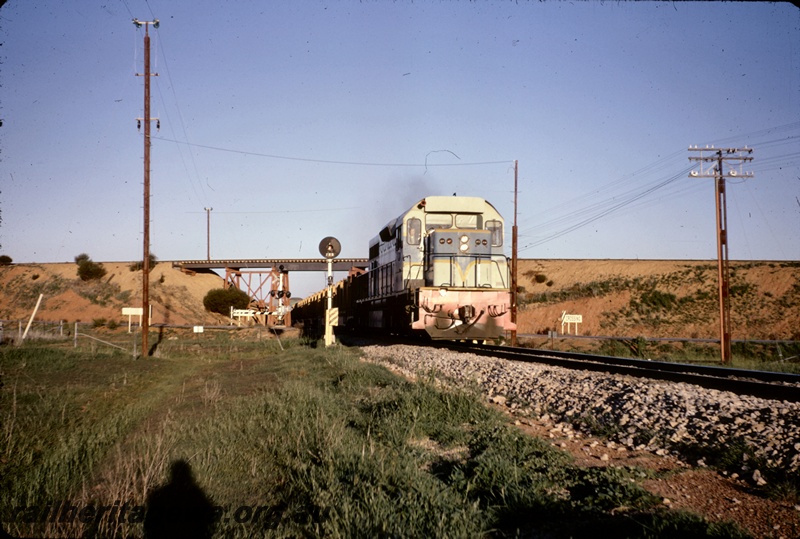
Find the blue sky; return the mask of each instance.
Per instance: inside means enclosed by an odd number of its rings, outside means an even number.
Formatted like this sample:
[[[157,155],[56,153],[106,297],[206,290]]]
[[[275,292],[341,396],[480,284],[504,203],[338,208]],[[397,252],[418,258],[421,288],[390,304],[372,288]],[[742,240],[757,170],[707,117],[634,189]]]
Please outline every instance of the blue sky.
[[[487,198],[507,217],[509,255],[513,200],[513,160],[519,160],[520,257],[529,258],[715,259],[716,255],[713,180],[688,177],[690,145],[753,147],[752,178],[727,184],[730,259],[800,260],[800,10],[790,3],[702,2],[351,2],[103,0],[75,3],[9,0],[0,10],[0,118],[0,252],[19,262],[62,262],[86,252],[96,261],[127,261],[142,258],[143,135],[135,121],[143,111],[143,33],[130,19],[161,20],[152,36],[152,115],[161,120],[151,148],[151,251],[162,260],[206,258],[206,207],[211,207],[211,258],[316,258],[318,242],[329,234],[341,239],[343,256],[365,257],[369,240],[386,222],[426,195],[472,195]]]

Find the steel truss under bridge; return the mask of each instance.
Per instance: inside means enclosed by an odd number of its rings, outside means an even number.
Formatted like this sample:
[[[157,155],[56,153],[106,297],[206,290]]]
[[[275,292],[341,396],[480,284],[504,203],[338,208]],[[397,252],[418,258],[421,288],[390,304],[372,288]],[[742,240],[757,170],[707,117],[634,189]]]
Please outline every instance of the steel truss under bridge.
[[[253,318],[259,324],[270,326],[291,326],[289,271],[327,271],[328,259],[238,259],[236,260],[197,260],[175,261],[171,264],[187,273],[194,273],[200,270],[225,269],[224,288],[236,287],[246,292],[250,298],[249,309],[253,311]],[[368,264],[368,259],[334,259],[333,264],[334,271],[349,271],[354,268],[363,270]]]

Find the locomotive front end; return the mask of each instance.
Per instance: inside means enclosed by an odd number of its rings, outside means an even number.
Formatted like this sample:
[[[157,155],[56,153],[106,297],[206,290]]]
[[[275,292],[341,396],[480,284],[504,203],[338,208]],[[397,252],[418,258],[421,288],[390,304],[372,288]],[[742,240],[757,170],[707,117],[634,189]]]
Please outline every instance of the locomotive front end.
[[[501,338],[506,332],[516,329],[511,320],[511,300],[507,260],[502,253],[503,227],[502,219],[490,205],[483,200],[481,206],[462,205],[442,207],[442,203],[454,204],[452,199],[426,205],[426,234],[424,240],[424,285],[415,290],[415,301],[411,308],[416,310],[412,317],[412,329],[426,331],[432,339],[463,340],[489,340]]]
[[[503,219],[494,207],[482,198],[430,196],[421,200],[400,216],[390,221],[370,243],[368,272],[359,282],[364,285],[362,292],[353,300],[354,308],[349,320],[354,327],[394,333],[425,332],[433,339],[485,341],[501,338],[516,327],[511,320],[511,300],[508,261],[503,252]]]
[[[434,339],[463,340],[483,340],[500,338],[511,328],[510,311],[510,296],[506,288],[495,289],[496,280],[504,269],[492,256],[492,232],[484,230],[441,229],[432,231],[427,237],[425,282],[435,285],[418,288],[416,301],[417,317],[411,328],[424,330]]]

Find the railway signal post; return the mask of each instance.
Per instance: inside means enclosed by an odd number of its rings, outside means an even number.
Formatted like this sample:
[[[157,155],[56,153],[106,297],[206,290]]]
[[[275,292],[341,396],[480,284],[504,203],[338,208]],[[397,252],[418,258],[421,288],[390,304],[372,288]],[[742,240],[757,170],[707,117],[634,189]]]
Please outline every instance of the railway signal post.
[[[715,179],[717,238],[718,272],[719,304],[720,314],[720,344],[721,360],[723,364],[729,364],[731,360],[730,300],[728,245],[725,178],[753,178],[752,172],[743,172],[741,168],[742,164],[752,160],[752,148],[739,149],[735,148],[716,149],[712,147],[700,148],[696,146],[688,148],[690,152],[699,152],[698,157],[690,156],[688,160],[702,163],[699,171],[694,170],[690,173],[690,177],[706,177]],[[723,172],[723,165],[725,161],[739,167],[738,171],[731,165],[727,172]],[[710,163],[704,167],[703,163]]]
[[[325,334],[324,341],[326,347],[332,346],[335,342],[335,337],[333,333],[333,327],[338,325],[338,309],[334,309],[332,305],[333,277],[333,259],[341,252],[341,246],[339,241],[333,237],[326,237],[320,242],[319,249],[320,254],[327,259],[327,306],[325,320]]]

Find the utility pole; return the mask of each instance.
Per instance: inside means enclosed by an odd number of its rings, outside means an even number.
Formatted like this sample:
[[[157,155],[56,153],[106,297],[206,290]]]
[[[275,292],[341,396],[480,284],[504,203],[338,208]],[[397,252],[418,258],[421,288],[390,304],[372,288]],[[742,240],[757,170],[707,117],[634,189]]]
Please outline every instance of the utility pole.
[[[203,209],[207,212],[207,260],[210,261],[210,212],[214,209],[211,207],[207,207]]]
[[[511,322],[516,325],[517,319],[517,291],[518,285],[517,276],[518,254],[517,256],[518,242],[517,215],[518,189],[518,161],[515,159],[514,174],[514,221],[512,229],[512,234],[511,287]],[[517,347],[517,333],[516,328],[511,331],[511,346]]]
[[[143,276],[142,311],[142,322],[141,326],[142,336],[142,353],[143,357],[149,354],[148,341],[148,336],[150,320],[149,313],[149,284],[150,262],[150,236],[149,232],[150,214],[150,125],[151,121],[150,112],[150,39],[148,29],[150,24],[157,29],[160,23],[157,19],[150,22],[133,19],[133,23],[138,28],[144,25],[145,29],[144,44],[144,136],[144,199],[143,262],[142,270]],[[140,126],[142,120],[137,119]]]
[[[742,172],[741,167],[744,162],[752,161],[752,149],[747,147],[740,149],[735,148],[717,149],[707,147],[702,149],[696,146],[688,148],[690,152],[700,152],[697,157],[690,156],[688,160],[700,162],[700,170],[691,172],[689,177],[706,177],[715,179],[715,201],[716,209],[719,305],[720,317],[720,350],[722,363],[728,365],[731,361],[730,299],[728,243],[725,178],[753,178],[752,172]],[[723,164],[726,160],[733,166],[739,165],[738,171],[731,166],[726,174],[723,170]],[[709,163],[704,169],[703,163]]]

